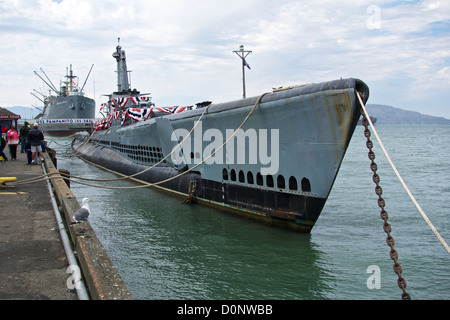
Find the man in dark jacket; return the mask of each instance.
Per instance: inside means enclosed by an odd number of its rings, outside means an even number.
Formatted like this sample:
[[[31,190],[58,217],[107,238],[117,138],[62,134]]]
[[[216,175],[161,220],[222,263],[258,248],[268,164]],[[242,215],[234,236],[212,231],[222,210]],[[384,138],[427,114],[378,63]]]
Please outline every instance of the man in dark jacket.
[[[24,153],[26,144],[26,140],[29,132],[30,131],[29,124],[28,122],[25,122],[23,127],[19,130],[20,136],[19,136],[21,143],[21,153]]]
[[[38,125],[36,124],[35,124],[33,129],[30,130],[27,137],[29,142],[31,146],[32,158],[31,156],[32,162],[32,164],[37,164],[36,160],[35,159],[36,152],[40,154],[39,155],[41,159],[41,161],[44,161],[41,145],[41,143],[44,139],[44,136],[42,132],[38,129]]]

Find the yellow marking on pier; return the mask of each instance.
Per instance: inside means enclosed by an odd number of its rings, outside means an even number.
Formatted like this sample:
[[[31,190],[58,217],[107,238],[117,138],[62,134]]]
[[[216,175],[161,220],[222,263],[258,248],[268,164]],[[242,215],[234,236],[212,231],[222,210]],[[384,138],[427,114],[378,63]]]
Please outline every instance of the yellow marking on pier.
[[[0,177],[0,184],[3,184],[7,182],[13,182],[17,180],[17,178],[15,177]]]
[[[0,192],[0,195],[26,195],[29,193],[25,192]]]

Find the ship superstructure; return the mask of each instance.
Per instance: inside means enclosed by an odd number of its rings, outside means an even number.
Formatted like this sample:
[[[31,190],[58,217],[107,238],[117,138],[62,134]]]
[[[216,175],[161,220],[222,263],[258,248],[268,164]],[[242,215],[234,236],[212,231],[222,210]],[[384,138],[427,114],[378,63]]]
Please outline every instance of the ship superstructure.
[[[45,95],[42,101],[44,105],[42,116],[36,120],[39,127],[44,133],[54,135],[71,135],[79,131],[92,131],[95,121],[95,102],[93,99],[86,97],[83,91],[93,66],[93,64],[82,87],[80,89],[78,77],[73,74],[72,65],[70,65],[70,69],[67,70],[65,80],[61,82],[59,90],[56,88],[41,68],[41,70],[46,79],[43,78],[39,73],[35,72],[36,75],[43,80],[45,84],[50,88],[50,95]]]

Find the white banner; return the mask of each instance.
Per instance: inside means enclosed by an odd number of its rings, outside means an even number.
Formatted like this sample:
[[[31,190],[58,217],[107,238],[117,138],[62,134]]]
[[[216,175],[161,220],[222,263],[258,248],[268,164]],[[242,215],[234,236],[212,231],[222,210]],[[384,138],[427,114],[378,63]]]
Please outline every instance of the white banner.
[[[38,124],[43,124],[62,123],[67,123],[80,124],[84,124],[89,123],[94,124],[96,120],[94,119],[39,119],[35,121]]]

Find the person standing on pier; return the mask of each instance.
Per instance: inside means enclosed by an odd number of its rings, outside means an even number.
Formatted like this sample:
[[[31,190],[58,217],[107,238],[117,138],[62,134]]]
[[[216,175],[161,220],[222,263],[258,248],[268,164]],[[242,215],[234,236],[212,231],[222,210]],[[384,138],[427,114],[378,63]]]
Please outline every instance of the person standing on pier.
[[[13,161],[17,160],[17,149],[19,142],[19,136],[13,125],[11,125],[9,130],[7,132],[8,141],[8,145],[10,150],[11,160]]]
[[[35,159],[36,153],[39,153],[42,162],[44,160],[42,152],[41,143],[44,139],[44,136],[42,132],[38,129],[38,125],[34,123],[34,128],[29,131],[28,136],[28,141],[30,142],[31,148],[32,158],[31,156],[32,162],[30,163],[34,164],[38,164],[37,163]]]
[[[19,130],[20,136],[19,136],[21,143],[21,153],[24,153],[25,151],[26,142],[29,131],[30,131],[29,124],[28,122],[25,122],[23,127]]]
[[[3,152],[5,145],[6,147],[7,141],[7,137],[6,132],[7,134],[7,129],[5,127],[1,127],[1,140],[0,151],[0,155],[3,159],[3,161],[8,161],[8,159],[4,153]]]

